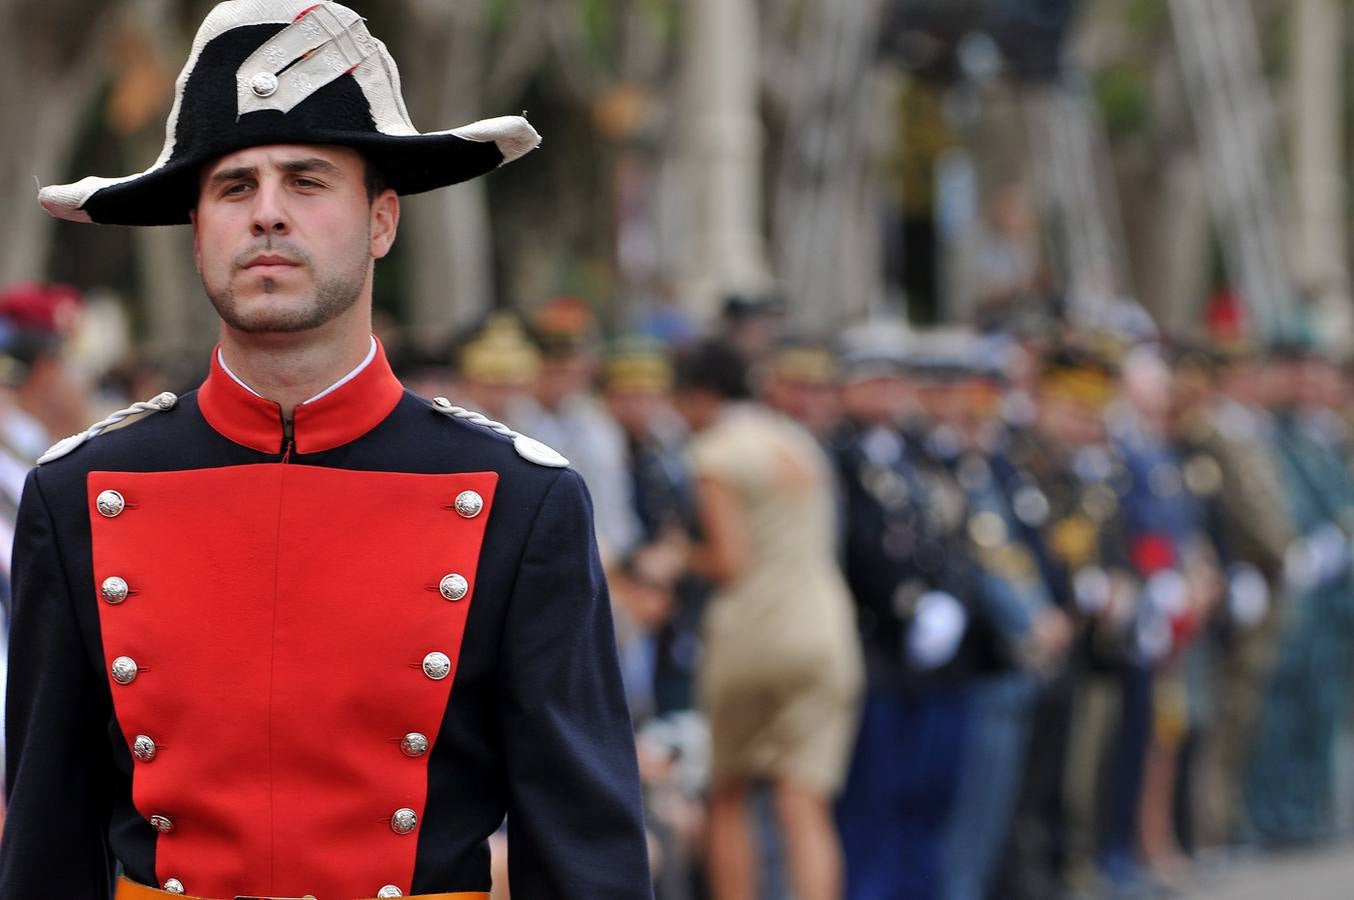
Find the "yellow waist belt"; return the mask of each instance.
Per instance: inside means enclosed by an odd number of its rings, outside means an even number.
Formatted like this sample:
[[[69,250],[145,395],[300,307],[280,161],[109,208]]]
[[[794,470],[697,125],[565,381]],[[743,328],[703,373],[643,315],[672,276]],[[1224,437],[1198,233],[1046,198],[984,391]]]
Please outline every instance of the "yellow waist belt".
[[[175,897],[185,900],[210,900],[210,898],[200,898],[190,895],[172,893],[143,885],[123,877],[119,881],[114,900],[158,900]],[[405,900],[489,900],[490,895],[485,892],[453,892],[449,893],[410,895]],[[235,900],[306,900],[306,898],[274,898],[243,896]]]

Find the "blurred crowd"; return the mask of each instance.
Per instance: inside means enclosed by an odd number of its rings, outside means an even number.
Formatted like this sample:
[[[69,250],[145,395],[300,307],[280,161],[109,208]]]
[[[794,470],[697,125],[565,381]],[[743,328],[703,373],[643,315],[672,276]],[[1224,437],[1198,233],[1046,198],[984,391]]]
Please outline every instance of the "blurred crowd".
[[[1231,333],[1213,340],[1164,340],[1146,316],[1113,316],[1114,326],[1073,332],[1055,318],[1025,314],[988,333],[867,322],[823,342],[798,338],[776,302],[732,298],[708,340],[629,336],[605,344],[585,302],[560,297],[525,317],[495,316],[422,371],[422,392],[447,393],[555,446],[585,475],[594,500],[648,799],[659,897],[1046,898],[1165,895],[1242,853],[1314,844],[1337,836],[1349,817],[1351,640],[1354,635],[1354,369],[1309,341],[1260,346]]]
[[[1349,720],[1354,612],[1354,367],[1307,341],[1262,346],[1239,337],[1169,341],[1143,325],[1073,331],[1053,317],[1026,314],[988,332],[865,322],[823,341],[801,337],[775,300],[731,298],[708,338],[682,322],[637,322],[632,334],[607,341],[586,301],[557,297],[524,314],[496,313],[436,353],[418,352],[392,328],[380,334],[405,385],[426,397],[445,396],[557,448],[584,477],[591,493],[645,789],[656,891],[660,900],[1061,898],[1168,895],[1213,865],[1261,850],[1310,845],[1338,837],[1350,822],[1354,788]],[[66,288],[29,284],[0,291],[0,527],[11,529],[24,473],[47,445],[118,405],[194,385],[192,375],[129,360],[94,379],[73,362],[83,301]]]

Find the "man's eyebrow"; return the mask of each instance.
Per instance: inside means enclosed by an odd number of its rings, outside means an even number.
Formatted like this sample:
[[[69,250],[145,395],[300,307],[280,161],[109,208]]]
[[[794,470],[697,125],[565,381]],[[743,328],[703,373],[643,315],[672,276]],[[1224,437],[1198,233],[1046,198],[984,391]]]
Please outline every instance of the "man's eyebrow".
[[[209,182],[214,185],[249,177],[257,175],[257,168],[252,166],[242,166],[223,169],[213,173],[209,178]]]
[[[292,174],[307,172],[317,172],[329,175],[337,175],[341,173],[339,167],[325,159],[316,157],[284,161],[276,167],[284,172]]]
[[[276,165],[278,169],[289,174],[295,174],[309,172],[317,172],[333,176],[340,174],[341,170],[328,160],[318,157],[311,157],[284,161]],[[240,166],[219,170],[209,177],[209,184],[217,185],[249,177],[257,177],[258,171],[257,166]]]

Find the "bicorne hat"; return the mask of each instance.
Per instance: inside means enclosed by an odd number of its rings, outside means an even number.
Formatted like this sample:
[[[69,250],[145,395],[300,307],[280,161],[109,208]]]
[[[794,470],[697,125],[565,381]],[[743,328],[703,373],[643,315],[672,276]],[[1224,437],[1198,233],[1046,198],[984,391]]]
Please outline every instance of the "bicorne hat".
[[[75,183],[42,188],[38,200],[53,216],[74,221],[132,225],[186,224],[197,199],[199,169],[206,163],[249,146],[296,143],[341,145],[358,150],[399,194],[417,193],[471,179],[518,158],[540,145],[540,136],[524,118],[513,116],[482,120],[453,130],[420,134],[412,125],[402,97],[398,68],[384,45],[369,33],[361,16],[338,3],[307,0],[228,0],[217,5],[199,28],[187,63],[178,78],[163,149],[157,161],[142,173],[122,178],[87,177]]]

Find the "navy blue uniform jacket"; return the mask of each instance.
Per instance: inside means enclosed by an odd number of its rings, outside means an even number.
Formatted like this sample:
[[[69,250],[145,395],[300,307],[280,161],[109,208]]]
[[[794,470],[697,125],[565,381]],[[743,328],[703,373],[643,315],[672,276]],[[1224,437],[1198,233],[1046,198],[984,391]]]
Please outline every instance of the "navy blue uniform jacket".
[[[507,816],[513,898],[649,898],[651,894],[633,740],[618,670],[607,590],[595,547],[587,490],[574,470],[530,463],[504,435],[453,417],[400,387],[380,352],[359,377],[297,413],[292,435],[272,405],[233,381],[217,362],[203,388],[32,471],[24,493],[15,548],[7,731],[7,819],[0,848],[0,898],[105,898],[118,862],[132,880],[158,887],[174,877],[192,894],[370,897],[389,884],[406,894],[490,889],[488,838]],[[469,518],[447,498],[415,512],[388,485],[412,484],[410,497],[441,491],[440,482],[488,486],[483,514]],[[375,596],[349,570],[383,539],[385,559],[366,569],[373,585],[410,584],[406,597]],[[443,546],[466,578],[471,597],[437,592]],[[401,626],[405,612],[454,623],[456,634]],[[405,720],[430,740],[422,759],[401,751]],[[451,679],[420,665],[424,649],[450,650]],[[116,655],[130,650],[138,670],[125,686],[109,675]],[[96,493],[120,490],[127,508],[115,518],[100,513]],[[449,540],[429,539],[416,517],[447,524]],[[417,824],[402,835],[389,816],[406,806]],[[132,752],[143,734],[159,746],[149,762]],[[108,576],[125,577],[129,597],[108,594]],[[308,533],[342,534],[322,547],[303,543]]]

